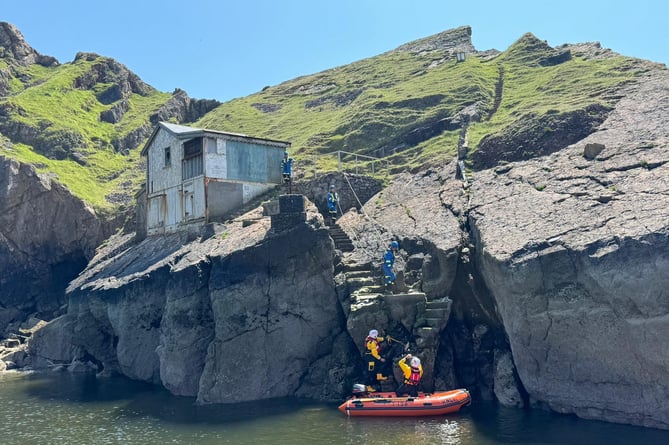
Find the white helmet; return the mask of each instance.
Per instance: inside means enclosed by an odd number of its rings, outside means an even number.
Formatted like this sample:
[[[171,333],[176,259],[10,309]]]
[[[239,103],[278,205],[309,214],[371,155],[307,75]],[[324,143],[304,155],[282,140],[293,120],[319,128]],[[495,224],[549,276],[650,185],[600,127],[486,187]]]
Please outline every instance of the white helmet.
[[[371,329],[369,333],[369,337],[373,338],[377,338],[378,336],[378,331],[374,329]]]
[[[419,368],[421,364],[420,359],[417,357],[412,357],[410,361],[410,366],[414,368]]]

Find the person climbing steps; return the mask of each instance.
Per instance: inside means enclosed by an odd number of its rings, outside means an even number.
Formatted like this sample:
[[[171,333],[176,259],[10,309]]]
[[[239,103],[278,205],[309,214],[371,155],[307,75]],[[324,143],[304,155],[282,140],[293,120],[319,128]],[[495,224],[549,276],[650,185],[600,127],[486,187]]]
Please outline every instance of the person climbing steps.
[[[385,284],[387,291],[392,293],[392,287],[395,283],[396,276],[393,270],[395,259],[395,254],[399,248],[399,243],[396,241],[392,241],[389,245],[388,249],[384,255],[383,260],[383,270],[384,274]]]
[[[330,223],[331,225],[335,223],[337,217],[339,205],[339,197],[334,184],[333,183],[330,187],[327,197],[327,205],[329,213],[330,219]]]

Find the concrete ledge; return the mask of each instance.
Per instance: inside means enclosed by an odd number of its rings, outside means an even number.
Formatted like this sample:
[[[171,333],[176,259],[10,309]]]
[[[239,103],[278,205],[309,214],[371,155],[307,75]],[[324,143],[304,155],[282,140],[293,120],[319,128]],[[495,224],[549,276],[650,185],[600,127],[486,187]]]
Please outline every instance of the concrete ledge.
[[[289,195],[283,195],[279,196],[279,212],[282,213],[305,212],[305,199],[303,195],[297,194],[293,194]]]
[[[271,228],[276,231],[280,231],[287,230],[301,224],[305,223],[306,219],[306,212],[292,212],[290,213],[281,213],[271,216]]]

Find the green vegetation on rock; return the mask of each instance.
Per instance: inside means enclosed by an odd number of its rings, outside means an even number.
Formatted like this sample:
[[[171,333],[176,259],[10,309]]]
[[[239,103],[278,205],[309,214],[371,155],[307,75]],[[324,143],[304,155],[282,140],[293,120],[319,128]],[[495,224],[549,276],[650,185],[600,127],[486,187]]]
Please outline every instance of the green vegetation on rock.
[[[454,160],[462,144],[468,149],[468,168],[479,168],[545,154],[532,145],[540,145],[554,151],[595,129],[619,98],[619,87],[636,80],[648,62],[620,56],[591,44],[553,48],[528,33],[503,52],[469,52],[465,62],[456,62],[453,45],[448,45],[449,31],[373,57],[266,88],[255,94],[223,103],[194,122],[194,126],[293,142],[292,154],[303,172],[316,168],[330,170],[338,168],[335,150],[383,159],[373,164],[376,175],[386,175],[406,170],[415,171]],[[77,195],[100,209],[127,201],[143,178],[138,152],[151,129],[150,119],[174,96],[154,90],[113,60],[86,53],[78,55],[74,62],[56,66],[19,66],[0,59],[0,70],[10,74],[3,90],[9,93],[0,100],[0,131],[13,142],[0,149],[1,154],[35,164],[40,170],[52,172]],[[452,32],[457,44],[472,47],[464,28]],[[499,157],[509,147],[522,147],[512,158]],[[371,171],[371,163],[360,158],[356,162],[367,172]],[[564,135],[577,122],[583,125],[576,133]],[[355,157],[347,154],[342,161],[350,168]]]
[[[486,53],[469,54],[465,62],[457,63],[452,53],[443,49],[414,53],[400,49],[347,65],[289,81],[252,95],[223,104],[196,123],[200,127],[242,132],[253,135],[290,140],[298,157],[310,164],[313,156],[340,150],[385,158],[391,173],[405,169],[414,170],[449,161],[456,156],[463,120],[468,119],[468,146],[471,154],[486,135],[513,133],[524,126],[543,125],[531,130],[535,138],[561,131],[560,125],[570,113],[582,110],[588,114],[600,109],[602,114],[612,108],[618,98],[615,90],[633,80],[644,70],[642,61],[616,55],[602,50],[600,56],[593,57],[568,48],[554,49],[527,33],[506,51],[493,57]]]
[[[127,202],[137,189],[144,173],[139,170],[139,146],[123,153],[115,149],[113,141],[121,139],[142,126],[150,127],[148,118],[170,99],[171,95],[147,87],[141,95],[120,84],[129,73],[121,65],[111,60],[96,56],[79,58],[72,63],[51,67],[36,65],[12,67],[11,93],[0,100],[0,130],[14,142],[0,149],[0,154],[33,164],[41,171],[52,173],[76,195],[97,208],[103,209]],[[101,113],[117,105],[120,100],[126,100],[127,106],[121,119],[116,124],[102,120]],[[120,99],[106,104],[99,99],[107,90],[127,88]],[[118,83],[104,78],[118,76]]]

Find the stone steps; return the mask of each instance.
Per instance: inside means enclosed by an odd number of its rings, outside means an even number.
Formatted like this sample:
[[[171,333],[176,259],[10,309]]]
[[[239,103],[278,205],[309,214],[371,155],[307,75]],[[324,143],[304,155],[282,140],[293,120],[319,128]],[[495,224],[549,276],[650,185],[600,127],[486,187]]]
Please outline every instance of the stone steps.
[[[350,278],[349,279],[347,275],[347,282],[349,290],[352,292],[363,289],[369,290],[370,286],[372,292],[379,292],[378,286],[374,286],[378,281],[371,277],[359,278]]]
[[[422,327],[417,328],[417,334],[421,337],[431,337],[437,334],[437,333],[434,328],[426,326]]]
[[[358,290],[361,293],[379,293],[381,294],[385,293],[385,286],[377,285],[369,285],[364,287],[363,287]]]
[[[358,270],[345,271],[347,279],[362,278],[372,277],[372,273],[370,270],[366,269],[356,269]]]
[[[348,274],[353,272],[360,273],[364,272],[367,275],[373,274],[371,270],[372,265],[368,263],[348,262],[344,262],[342,270],[348,275]]]
[[[425,310],[425,318],[445,319],[449,312],[448,309],[444,308],[433,308],[427,307]]]
[[[335,244],[335,248],[343,252],[349,252],[353,251],[355,247],[350,239],[346,233],[335,223],[328,227],[329,235],[333,240]]]
[[[425,325],[434,328],[439,328],[446,321],[442,318],[429,318],[427,317],[423,320],[425,320]]]
[[[428,301],[426,305],[426,309],[450,309],[452,302],[453,301],[448,298],[443,298],[445,299],[434,300]]]

